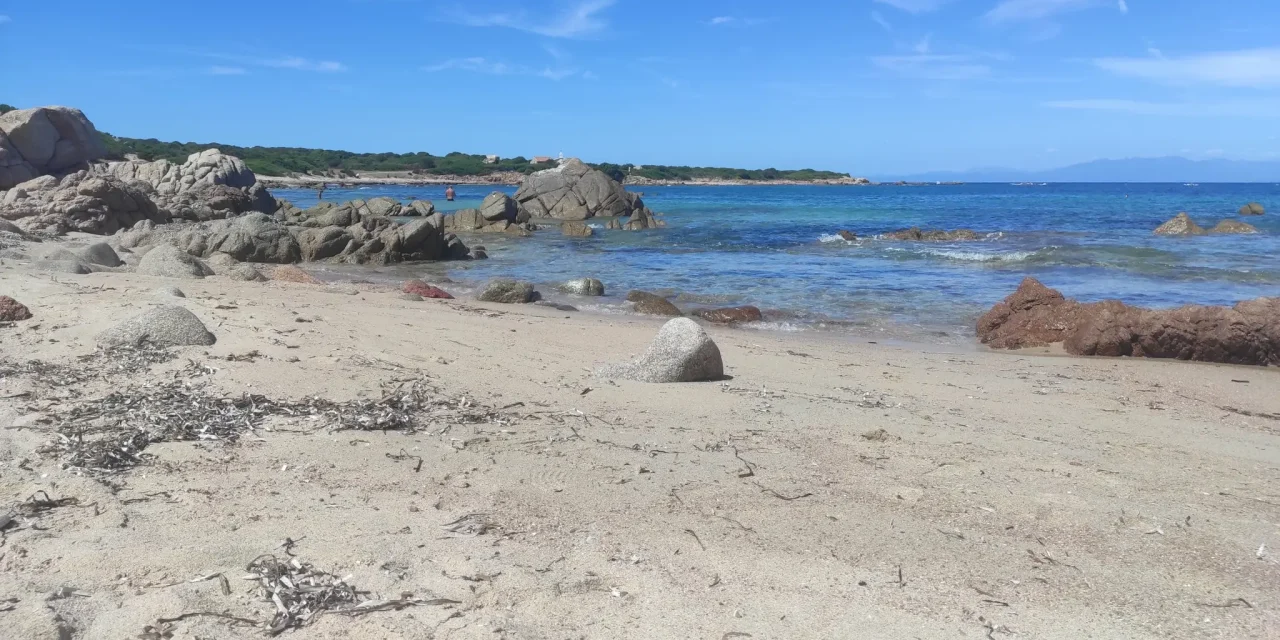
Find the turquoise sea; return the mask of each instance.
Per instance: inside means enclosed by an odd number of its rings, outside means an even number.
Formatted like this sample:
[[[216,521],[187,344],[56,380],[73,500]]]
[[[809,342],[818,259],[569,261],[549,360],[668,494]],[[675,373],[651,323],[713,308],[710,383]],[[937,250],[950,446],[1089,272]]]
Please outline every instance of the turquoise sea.
[[[484,244],[491,260],[431,265],[405,265],[375,270],[334,267],[334,278],[357,272],[374,279],[448,276],[465,292],[490,277],[511,276],[538,282],[545,293],[555,281],[588,276],[603,280],[611,295],[602,300],[563,300],[588,311],[625,313],[624,294],[635,287],[671,295],[680,307],[753,304],[765,311],[765,329],[846,331],[865,336],[948,342],[971,341],[975,318],[1031,275],[1079,300],[1119,299],[1139,306],[1168,307],[1190,303],[1225,304],[1260,296],[1280,296],[1280,184],[969,184],[950,186],[812,186],[652,187],[641,190],[648,207],[664,214],[668,228],[644,232],[598,231],[593,239],[567,239],[554,228],[524,240],[486,235],[465,238],[469,245]],[[1253,236],[1156,237],[1151,230],[1182,210],[1204,227],[1235,217],[1240,206],[1253,200],[1266,206],[1267,215],[1242,218],[1263,232]],[[442,187],[379,186],[326,190],[325,200],[381,197],[431,199],[442,212],[477,206],[492,186],[459,186],[457,202],[444,203]],[[971,228],[986,237],[978,242],[920,243],[877,240],[874,235],[913,226],[947,229]],[[303,208],[316,203],[313,190],[274,190]],[[849,243],[834,234],[844,228],[863,238]]]

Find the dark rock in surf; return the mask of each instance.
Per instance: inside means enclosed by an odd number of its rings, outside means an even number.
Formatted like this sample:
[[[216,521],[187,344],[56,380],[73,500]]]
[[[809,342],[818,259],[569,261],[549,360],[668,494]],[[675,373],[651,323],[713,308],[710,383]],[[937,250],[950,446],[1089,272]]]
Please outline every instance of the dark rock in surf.
[[[762,312],[756,306],[744,306],[725,308],[696,310],[691,314],[710,322],[720,324],[737,324],[763,321]]]
[[[1264,207],[1260,204],[1256,202],[1251,202],[1241,207],[1238,211],[1239,215],[1263,215],[1265,211]]]
[[[634,310],[638,313],[647,315],[668,316],[674,317],[684,315],[674,304],[662,297],[645,291],[633,290],[628,293],[626,299],[634,304]]]

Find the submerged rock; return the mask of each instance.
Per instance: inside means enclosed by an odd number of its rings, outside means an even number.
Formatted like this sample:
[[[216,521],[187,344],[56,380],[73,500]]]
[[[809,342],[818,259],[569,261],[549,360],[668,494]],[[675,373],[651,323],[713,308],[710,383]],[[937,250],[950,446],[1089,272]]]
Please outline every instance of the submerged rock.
[[[4,296],[0,295],[0,321],[4,321],[8,322],[26,320],[32,317],[30,310],[23,304],[8,296]]]
[[[1239,215],[1263,215],[1265,211],[1264,207],[1260,204],[1256,202],[1251,202],[1241,207],[1238,211]]]
[[[97,342],[103,347],[120,346],[137,346],[145,343],[161,347],[196,345],[213,345],[217,339],[192,312],[183,307],[170,305],[158,307],[140,315],[122,322],[97,335]]]
[[[176,278],[196,279],[214,275],[214,271],[201,260],[174,246],[166,244],[162,244],[153,248],[142,257],[137,268],[137,273],[147,275]]]
[[[1181,212],[1173,218],[1157,227],[1153,233],[1157,235],[1178,236],[1188,236],[1203,235],[1208,232],[1197,224],[1184,212]]]
[[[645,291],[633,290],[628,293],[626,299],[634,304],[635,312],[647,315],[670,316],[680,316],[684,314],[673,304],[662,297]]]
[[[594,234],[594,230],[584,222],[576,221],[568,221],[561,224],[561,231],[564,236],[571,237],[592,237]]]
[[[748,305],[736,307],[712,309],[705,309],[694,311],[693,315],[713,323],[726,324],[733,324],[758,322],[763,319],[761,311],[757,307]]]
[[[605,288],[603,284],[600,280],[593,278],[581,278],[565,282],[557,286],[558,291],[572,295],[596,297],[605,295]]]
[[[1222,220],[1207,232],[1211,234],[1255,234],[1259,232],[1258,229],[1251,225],[1237,220]]]
[[[722,356],[716,344],[696,322],[686,318],[678,318],[665,323],[643,355],[634,362],[604,367],[597,373],[604,377],[619,378],[651,383],[669,383],[717,380],[724,377]]]
[[[508,304],[522,304],[534,301],[535,297],[534,284],[505,278],[490,280],[477,298],[481,301]]]
[[[857,235],[853,232],[846,230],[841,230],[837,232],[837,235],[846,241],[852,242],[857,240]]]
[[[947,230],[923,230],[917,227],[907,229],[884,234],[882,238],[887,240],[910,241],[939,242],[975,241],[981,239],[977,233],[969,229]]]
[[[1280,365],[1280,298],[1262,298],[1238,303],[1232,307],[1190,305],[1170,310],[1152,310],[1128,306],[1118,301],[1083,303],[1066,299],[1058,292],[1028,277],[1012,295],[996,305],[979,319],[977,329],[982,342],[994,348],[1021,348],[1061,343],[1066,352],[1074,355],[1150,357],[1250,365]]]

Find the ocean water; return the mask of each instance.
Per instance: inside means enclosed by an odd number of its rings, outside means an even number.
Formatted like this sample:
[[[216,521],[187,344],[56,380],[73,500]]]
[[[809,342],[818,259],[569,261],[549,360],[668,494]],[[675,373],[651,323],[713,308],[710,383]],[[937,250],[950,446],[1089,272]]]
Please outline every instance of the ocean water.
[[[1139,306],[1170,307],[1185,304],[1227,304],[1260,296],[1280,296],[1280,184],[1047,184],[1041,185],[973,184],[949,186],[819,186],[649,187],[642,190],[646,205],[664,215],[668,228],[643,232],[603,231],[589,239],[564,239],[555,228],[524,240],[486,235],[465,238],[469,245],[484,244],[491,260],[375,269],[333,267],[334,278],[357,273],[376,279],[449,276],[465,291],[492,277],[508,276],[537,281],[548,294],[552,283],[579,276],[604,280],[610,295],[600,300],[564,300],[585,310],[625,314],[624,294],[635,287],[671,295],[681,308],[751,304],[765,310],[764,330],[848,331],[857,335],[940,342],[971,342],[976,318],[1028,275],[1081,300],[1119,299]],[[1236,216],[1237,208],[1251,200],[1264,204],[1268,214],[1241,218],[1260,229],[1258,236],[1154,237],[1152,229],[1182,210],[1205,227]],[[476,206],[494,187],[460,186],[456,203],[444,203],[442,187],[377,186],[325,191],[326,201],[382,196],[431,199],[442,212]],[[970,228],[985,237],[981,241],[950,243],[900,242],[876,239],[874,235],[914,226],[945,229]],[[275,190],[276,194],[306,208],[317,201],[313,190]],[[835,234],[845,228],[861,239],[848,243]]]

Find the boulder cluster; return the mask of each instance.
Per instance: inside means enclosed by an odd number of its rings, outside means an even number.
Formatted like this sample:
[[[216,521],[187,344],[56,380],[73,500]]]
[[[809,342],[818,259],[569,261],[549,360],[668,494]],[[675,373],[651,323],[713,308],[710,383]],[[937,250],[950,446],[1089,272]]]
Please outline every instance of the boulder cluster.
[[[1238,303],[1232,307],[1190,305],[1170,310],[1154,310],[1132,307],[1118,301],[1083,303],[1069,299],[1032,278],[1026,278],[1014,293],[996,305],[978,320],[977,333],[983,343],[998,349],[1038,347],[1061,343],[1068,354],[1087,356],[1125,356],[1189,360],[1248,365],[1280,365],[1280,298],[1262,298]]]
[[[1187,213],[1181,212],[1173,218],[1162,224],[1154,230],[1154,234],[1166,236],[1195,236],[1215,234],[1254,234],[1259,233],[1257,228],[1242,221],[1229,219],[1220,221],[1214,226],[1207,229],[1194,222]],[[1254,204],[1241,208],[1241,215],[1262,215],[1261,205]],[[1258,213],[1245,213],[1246,210],[1252,211],[1251,206],[1256,206]]]

